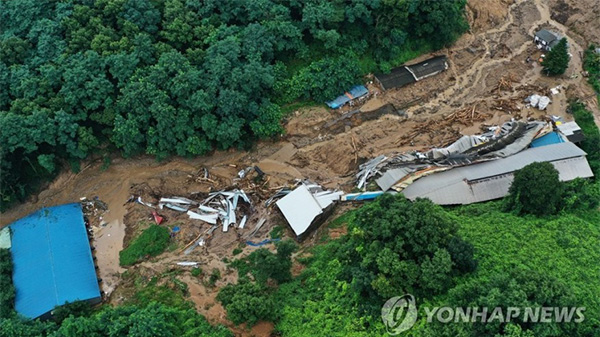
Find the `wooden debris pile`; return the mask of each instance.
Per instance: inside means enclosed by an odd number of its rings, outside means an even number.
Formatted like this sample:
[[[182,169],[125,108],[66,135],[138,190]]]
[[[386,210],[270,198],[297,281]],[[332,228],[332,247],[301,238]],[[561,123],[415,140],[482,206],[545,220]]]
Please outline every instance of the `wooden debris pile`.
[[[511,73],[512,74],[502,76],[498,82],[497,86],[491,91],[493,92],[508,91],[513,89],[513,83],[519,82],[518,81],[515,75]]]
[[[470,126],[474,124],[474,122],[480,122],[485,120],[489,117],[489,113],[483,113],[477,110],[477,104],[472,107],[465,107],[458,110],[452,113],[445,118],[445,120],[451,123],[459,123],[466,126]]]
[[[465,107],[455,111],[444,118],[438,119],[429,119],[418,124],[413,128],[411,132],[400,137],[396,143],[397,145],[402,146],[411,144],[415,138],[425,135],[429,137],[428,142],[434,146],[444,146],[458,139],[460,136],[459,130],[455,126],[459,124],[467,127],[479,122],[485,121],[491,114],[479,111],[476,104],[471,107]]]
[[[508,100],[497,100],[492,108],[493,109],[505,112],[509,114],[512,114],[520,112],[521,108],[516,99],[512,99]]]

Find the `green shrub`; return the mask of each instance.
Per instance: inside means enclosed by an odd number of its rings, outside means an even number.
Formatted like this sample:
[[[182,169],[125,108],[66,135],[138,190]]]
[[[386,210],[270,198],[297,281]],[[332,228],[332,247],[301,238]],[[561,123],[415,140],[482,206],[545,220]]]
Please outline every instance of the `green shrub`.
[[[598,47],[592,43],[585,52],[584,65],[585,70],[589,73],[588,81],[592,86],[597,94],[600,95],[600,53],[596,53],[595,50]]]
[[[202,269],[197,267],[196,267],[191,270],[191,275],[195,277],[197,277],[202,274]]]
[[[0,318],[5,317],[9,317],[13,313],[14,305],[15,293],[15,289],[12,280],[13,265],[10,251],[7,249],[0,249]]]
[[[276,317],[277,306],[273,299],[269,294],[268,289],[260,285],[245,280],[235,285],[228,285],[221,289],[216,299],[221,302],[227,311],[227,317],[235,324],[240,324],[246,321],[250,327],[261,320],[274,321]]]
[[[156,225],[152,225],[145,230],[126,248],[119,253],[120,263],[123,266],[127,266],[132,265],[142,260],[147,256],[156,256],[162,253],[168,247],[170,236],[167,228]]]
[[[282,237],[284,230],[282,226],[274,226],[270,233],[271,240],[272,239],[279,239]]]
[[[61,324],[64,320],[70,316],[76,317],[85,316],[89,316],[92,312],[91,306],[88,302],[84,301],[77,301],[69,303],[68,302],[63,305],[56,307],[53,311],[52,315],[54,320],[57,324]]]
[[[214,287],[217,281],[221,278],[221,274],[219,269],[215,268],[213,268],[213,269],[210,276],[209,275],[209,280],[208,282],[211,287]]]
[[[584,140],[580,145],[583,150],[587,153],[587,159],[596,177],[600,174],[600,132],[595,122],[593,114],[585,108],[585,105],[580,102],[576,101],[571,103],[569,107],[576,121],[581,128],[584,136]]]

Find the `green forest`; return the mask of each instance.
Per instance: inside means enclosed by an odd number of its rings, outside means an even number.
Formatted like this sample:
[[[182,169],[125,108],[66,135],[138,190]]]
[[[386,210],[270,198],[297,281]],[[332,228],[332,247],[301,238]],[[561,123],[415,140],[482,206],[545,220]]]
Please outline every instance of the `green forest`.
[[[162,161],[172,156],[193,157],[224,149],[250,149],[257,140],[279,137],[283,132],[282,121],[295,105],[322,103],[358,83],[370,72],[387,71],[418,55],[449,45],[468,29],[465,14],[466,0],[243,0],[0,0],[0,212],[25,199],[64,169],[77,171],[84,160],[103,160],[106,166],[115,155],[133,158],[146,154]],[[410,201],[400,194],[387,194],[342,214],[321,226],[313,244],[300,245],[282,237],[280,226],[270,233],[275,249],[257,248],[247,255],[223,261],[239,275],[236,282],[221,287],[215,283],[222,278],[218,268],[173,269],[146,279],[130,268],[120,276],[134,291],[119,305],[90,306],[80,301],[55,308],[52,320],[27,320],[14,311],[13,267],[9,250],[0,249],[0,337],[203,336],[234,337],[228,326],[212,324],[194,308],[187,285],[177,276],[195,277],[214,292],[232,326],[247,330],[263,320],[274,324],[273,336],[297,337],[314,336],[366,337],[388,335],[381,317],[382,304],[390,297],[413,294],[419,307],[414,327],[399,336],[516,337],[597,336],[600,329],[600,210],[600,179],[562,181],[551,163],[533,163],[516,172],[514,182],[505,199],[465,206],[441,207],[426,199]],[[583,323],[533,323],[518,318],[510,322],[451,324],[428,322],[425,308],[438,307],[585,307]],[[121,266],[130,266],[169,250],[169,229],[152,224],[119,253]],[[600,175],[600,131],[584,103],[572,99],[568,109],[584,133],[583,149],[596,178]],[[592,45],[584,54],[591,87],[600,92],[600,58]],[[330,229],[343,229],[344,234],[334,238],[328,235]]]
[[[214,149],[249,148],[256,139],[273,137],[282,134],[281,119],[287,104],[301,100],[324,101],[342,93],[368,72],[380,69],[385,70],[421,53],[447,45],[468,28],[463,12],[466,1],[311,0],[305,1],[258,0],[252,1],[209,0],[78,0],[66,1],[34,0],[4,1],[0,2],[0,132],[0,208],[5,209],[13,202],[21,200],[65,166],[78,171],[81,159],[102,158],[109,164],[111,154],[117,152],[126,157],[147,153],[160,160],[172,155],[193,156],[205,154]]]

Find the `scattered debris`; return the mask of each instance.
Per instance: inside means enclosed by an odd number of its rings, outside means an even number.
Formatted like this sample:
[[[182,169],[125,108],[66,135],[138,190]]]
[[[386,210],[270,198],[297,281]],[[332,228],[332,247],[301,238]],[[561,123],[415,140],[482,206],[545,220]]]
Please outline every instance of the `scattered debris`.
[[[140,204],[144,205],[151,208],[155,208],[155,206],[150,203],[144,202],[141,197],[141,196],[137,198],[136,202]]]
[[[152,214],[156,224],[159,225],[163,222],[164,218],[157,213],[156,211],[152,211]]]
[[[356,187],[359,189],[363,189],[366,185],[367,180],[375,175],[379,173],[378,168],[380,165],[388,159],[385,155],[381,155],[359,166],[359,171],[356,177],[358,182]]]
[[[247,215],[244,215],[238,226],[239,229],[243,229],[245,226],[247,219]]]
[[[545,96],[541,96],[536,94],[532,94],[534,95],[531,95],[525,99],[525,102],[529,103],[530,106],[535,108],[536,107],[540,110],[545,110],[548,105],[551,101],[549,97]]]
[[[250,238],[254,236],[260,229],[266,221],[268,219],[264,218],[261,218],[258,222],[254,229],[253,229],[251,233],[248,234],[247,238]]]

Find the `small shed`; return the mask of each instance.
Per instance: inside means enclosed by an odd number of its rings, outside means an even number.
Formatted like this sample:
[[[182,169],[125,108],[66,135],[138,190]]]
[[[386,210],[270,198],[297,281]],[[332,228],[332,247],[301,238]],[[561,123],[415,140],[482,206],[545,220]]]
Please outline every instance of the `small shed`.
[[[560,41],[561,37],[560,35],[551,31],[544,29],[537,31],[534,37],[534,41],[539,49],[542,49],[546,51],[549,51]]]
[[[557,123],[557,129],[565,136],[566,136],[569,141],[574,143],[578,143],[584,140],[584,136],[582,131],[579,125],[574,121],[564,123]]]

